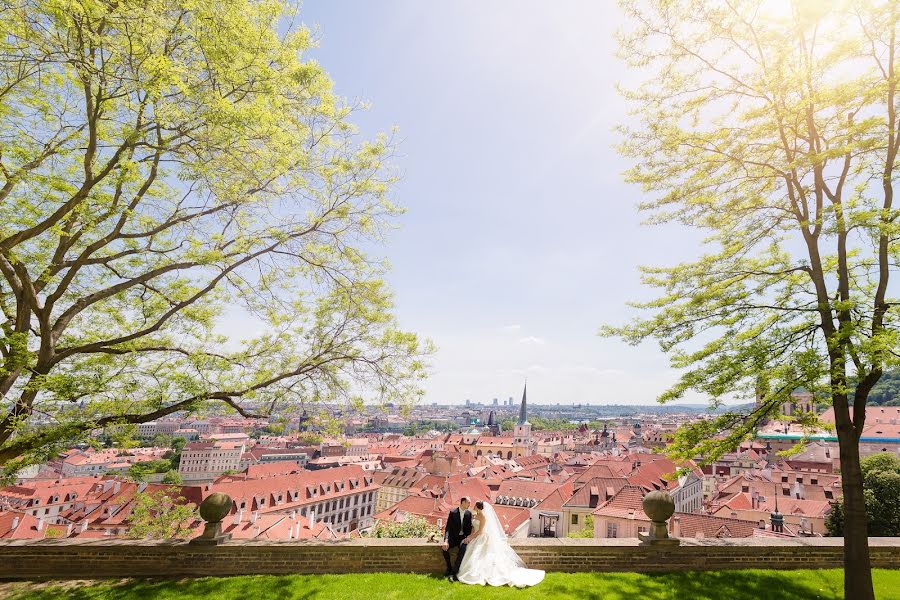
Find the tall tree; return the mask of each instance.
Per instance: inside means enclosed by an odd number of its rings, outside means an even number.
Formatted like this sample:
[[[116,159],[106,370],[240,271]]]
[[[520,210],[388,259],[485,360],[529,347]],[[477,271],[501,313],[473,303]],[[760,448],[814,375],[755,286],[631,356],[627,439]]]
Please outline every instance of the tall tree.
[[[651,196],[640,208],[651,212],[651,223],[674,223],[704,231],[706,252],[694,260],[668,267],[643,269],[645,283],[661,290],[656,299],[636,305],[648,313],[625,327],[607,327],[602,332],[635,343],[656,338],[682,376],[660,401],[678,398],[690,389],[711,396],[715,403],[736,392],[760,393],[756,407],[744,413],[731,412],[679,431],[673,449],[675,456],[714,458],[750,435],[799,385],[832,399],[841,458],[846,526],[844,548],[847,598],[873,599],[858,440],[865,426],[867,397],[884,370],[898,363],[898,301],[889,295],[889,279],[900,263],[900,222],[894,196],[900,129],[898,118],[898,3],[891,1],[650,0],[622,5],[632,24],[621,36],[621,52],[629,64],[648,76],[643,84],[624,92],[634,106],[634,125],[623,127],[622,153],[636,162],[626,176]],[[850,409],[848,377],[859,380]]]
[[[353,108],[336,96],[325,70],[305,55],[314,42],[309,29],[295,26],[296,7],[277,0],[10,0],[0,10],[0,282],[0,461],[8,473],[29,461],[40,460],[97,427],[140,423],[218,402],[243,415],[269,414],[288,402],[374,399],[407,401],[417,397],[429,344],[396,327],[390,294],[380,279],[384,265],[366,255],[401,211],[389,198],[395,175],[386,162],[393,147],[388,137],[362,142],[349,120]]]

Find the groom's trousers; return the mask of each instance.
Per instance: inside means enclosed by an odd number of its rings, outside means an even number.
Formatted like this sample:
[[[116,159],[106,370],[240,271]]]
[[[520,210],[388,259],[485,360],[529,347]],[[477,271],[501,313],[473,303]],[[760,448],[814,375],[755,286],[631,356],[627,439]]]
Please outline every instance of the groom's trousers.
[[[462,543],[458,546],[452,546],[446,550],[441,549],[447,566],[447,572],[455,575],[459,572],[468,544]],[[450,552],[453,548],[457,548],[457,554],[455,564],[451,563],[451,557]]]

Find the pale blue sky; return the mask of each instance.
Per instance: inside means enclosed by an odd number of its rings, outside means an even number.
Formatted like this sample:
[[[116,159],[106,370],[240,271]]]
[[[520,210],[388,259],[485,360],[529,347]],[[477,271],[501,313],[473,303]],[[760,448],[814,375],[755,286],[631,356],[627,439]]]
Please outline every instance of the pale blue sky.
[[[614,85],[629,76],[615,55],[614,33],[622,19],[613,0],[540,2],[307,0],[302,13],[303,23],[320,28],[320,47],[312,54],[331,74],[341,95],[370,102],[371,109],[355,119],[367,136],[398,125],[402,142],[396,162],[404,174],[395,198],[409,210],[383,250],[394,266],[388,279],[396,293],[397,312],[403,326],[433,339],[438,347],[427,402],[483,401],[520,395],[524,377],[528,377],[530,400],[540,403],[649,403],[675,378],[665,358],[653,344],[637,348],[595,336],[602,322],[622,322],[630,313],[624,303],[649,293],[640,286],[637,264],[667,262],[697,250],[683,232],[640,226],[635,207],[641,191],[622,182],[621,173],[628,165],[615,154],[613,126],[627,117]]]

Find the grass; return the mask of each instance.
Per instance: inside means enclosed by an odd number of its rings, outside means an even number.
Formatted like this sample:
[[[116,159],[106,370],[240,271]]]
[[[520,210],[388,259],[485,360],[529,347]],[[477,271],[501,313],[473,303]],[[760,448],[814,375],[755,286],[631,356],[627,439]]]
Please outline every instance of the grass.
[[[664,599],[707,600],[785,600],[842,599],[843,574],[840,569],[783,571],[757,570],[661,573],[657,574],[616,573],[550,573],[540,585],[528,589],[490,588],[452,584],[437,576],[387,573],[372,574],[214,577],[191,579],[20,582],[0,583],[0,596],[9,600],[119,600],[142,599],[167,600],[199,599],[222,600],[234,599],[265,600],[393,599],[440,600],[490,599],[543,600],[570,598],[589,600],[641,600]],[[900,570],[877,570],[872,571],[878,600],[900,600]]]

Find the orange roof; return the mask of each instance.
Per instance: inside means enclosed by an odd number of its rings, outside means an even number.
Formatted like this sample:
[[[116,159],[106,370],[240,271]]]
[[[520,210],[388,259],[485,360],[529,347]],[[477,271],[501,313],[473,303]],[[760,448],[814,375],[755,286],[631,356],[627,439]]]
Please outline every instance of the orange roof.
[[[643,500],[644,492],[639,486],[631,485],[626,485],[618,491],[614,497],[600,505],[592,514],[600,516],[607,516],[640,520],[646,521],[650,521],[643,509]]]
[[[535,500],[539,502],[547,497],[559,487],[557,484],[539,482],[531,480],[513,479],[507,479],[501,482],[495,497],[509,497]]]
[[[415,515],[423,518],[433,525],[437,525],[439,520],[445,525],[447,515],[455,507],[439,498],[416,496],[407,496],[406,498],[374,516],[375,520],[389,520],[402,521],[407,514]]]
[[[539,510],[561,512],[564,504],[573,494],[573,483],[571,480],[557,487],[554,491],[536,506],[535,508]]]
[[[37,531],[38,519],[31,515],[12,511],[2,511],[0,514],[0,539],[42,539],[45,535],[45,530]]]
[[[595,507],[604,502],[611,499],[622,489],[627,486],[628,481],[622,477],[608,478],[595,477],[585,483],[574,492],[571,497],[564,502],[564,506],[577,507]]]
[[[694,513],[675,513],[668,523],[670,533],[675,533],[675,521],[677,517],[680,530],[679,537],[688,538],[735,538],[752,537],[759,525],[754,521],[730,518]]]

